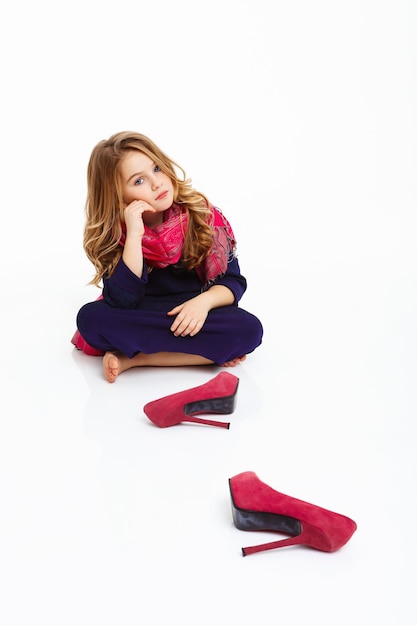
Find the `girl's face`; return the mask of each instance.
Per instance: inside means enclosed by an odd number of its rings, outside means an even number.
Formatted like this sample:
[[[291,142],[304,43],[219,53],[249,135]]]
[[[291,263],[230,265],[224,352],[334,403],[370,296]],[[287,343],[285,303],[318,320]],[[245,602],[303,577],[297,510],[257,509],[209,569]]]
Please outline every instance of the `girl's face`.
[[[127,153],[120,163],[120,169],[122,181],[123,198],[127,205],[136,200],[141,200],[147,203],[157,212],[163,212],[173,204],[174,192],[173,184],[169,176],[161,171],[159,167],[145,154],[136,150],[132,150]]]

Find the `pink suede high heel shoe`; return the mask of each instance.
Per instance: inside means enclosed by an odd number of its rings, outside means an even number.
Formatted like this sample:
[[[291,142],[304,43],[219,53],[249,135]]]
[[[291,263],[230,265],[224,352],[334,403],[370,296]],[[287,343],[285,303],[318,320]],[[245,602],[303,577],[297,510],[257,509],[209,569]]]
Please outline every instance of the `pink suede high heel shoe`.
[[[148,418],[157,426],[163,428],[175,425],[184,422],[191,422],[229,429],[230,423],[217,421],[196,417],[196,415],[204,413],[229,414],[235,410],[239,378],[227,372],[221,372],[205,384],[157,399],[146,404],[143,409]]]
[[[291,535],[285,539],[255,546],[242,548],[243,556],[267,550],[301,544],[326,552],[332,552],[337,550],[347,543],[357,528],[356,523],[350,518],[294,498],[276,491],[261,481],[254,472],[249,471],[238,474],[229,480],[234,524],[239,530],[254,531],[271,531]]]

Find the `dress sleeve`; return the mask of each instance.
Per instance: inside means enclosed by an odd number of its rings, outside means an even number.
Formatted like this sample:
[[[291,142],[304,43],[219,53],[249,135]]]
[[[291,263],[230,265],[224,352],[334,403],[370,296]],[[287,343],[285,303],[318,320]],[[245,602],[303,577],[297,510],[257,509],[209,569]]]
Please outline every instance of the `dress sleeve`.
[[[103,276],[103,297],[106,303],[114,307],[126,309],[136,309],[144,297],[148,279],[146,266],[144,266],[143,274],[141,278],[137,277],[127,266],[121,257],[114,272],[110,277]]]
[[[235,299],[234,305],[237,305],[245,292],[247,287],[247,282],[244,276],[241,274],[239,264],[237,258],[234,258],[228,263],[226,272],[221,276],[217,277],[209,286],[208,288],[215,285],[223,285],[229,288],[234,295]]]

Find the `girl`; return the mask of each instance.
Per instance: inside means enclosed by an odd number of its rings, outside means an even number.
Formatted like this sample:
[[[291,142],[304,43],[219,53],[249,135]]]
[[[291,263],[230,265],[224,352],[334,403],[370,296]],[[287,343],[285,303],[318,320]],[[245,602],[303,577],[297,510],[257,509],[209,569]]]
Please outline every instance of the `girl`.
[[[103,355],[104,375],[108,382],[113,383],[119,374],[134,366],[182,366],[214,364],[233,367],[244,360],[262,341],[263,327],[254,315],[238,307],[238,303],[246,289],[246,280],[241,274],[236,256],[235,239],[230,225],[219,209],[215,208],[204,195],[193,188],[183,169],[144,135],[133,132],[120,132],[99,143],[92,152],[88,166],[87,179],[86,223],[84,231],[84,249],[95,270],[95,275],[89,284],[104,285],[100,299],[82,306],[77,317],[77,331],[72,339],[75,346],[89,354]]]

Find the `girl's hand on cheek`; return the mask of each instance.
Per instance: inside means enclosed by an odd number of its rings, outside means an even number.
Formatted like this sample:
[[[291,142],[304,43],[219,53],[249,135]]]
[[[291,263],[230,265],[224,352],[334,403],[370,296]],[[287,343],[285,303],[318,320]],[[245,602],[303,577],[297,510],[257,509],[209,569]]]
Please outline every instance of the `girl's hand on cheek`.
[[[144,224],[142,215],[146,212],[150,212],[154,213],[155,209],[150,206],[147,202],[140,200],[135,200],[125,207],[124,212],[124,219],[126,226],[127,234],[143,236],[144,232]]]

